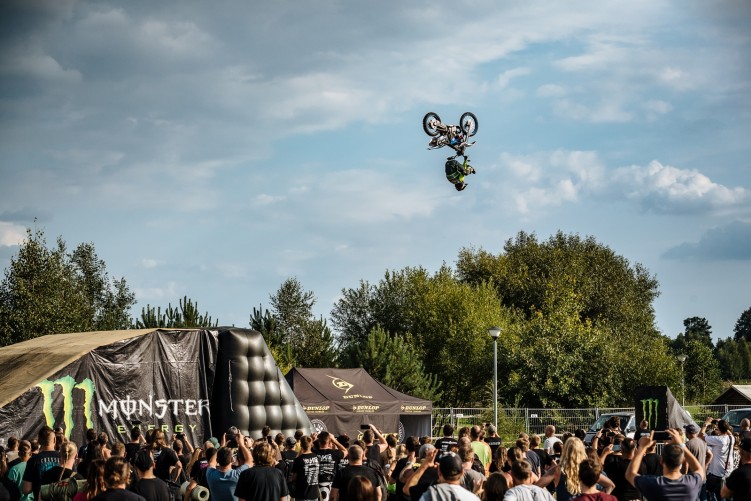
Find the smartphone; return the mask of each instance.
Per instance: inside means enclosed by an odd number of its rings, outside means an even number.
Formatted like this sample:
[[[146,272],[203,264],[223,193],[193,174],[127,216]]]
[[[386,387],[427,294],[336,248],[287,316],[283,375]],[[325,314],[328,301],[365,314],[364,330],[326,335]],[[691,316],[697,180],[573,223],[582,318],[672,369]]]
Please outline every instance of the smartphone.
[[[361,430],[367,430],[371,428],[372,427],[368,424],[361,424],[360,427]]]
[[[612,450],[613,452],[617,452],[621,450],[621,448],[620,444],[614,444]]]
[[[658,442],[668,440],[672,437],[666,432],[668,431],[654,431],[653,439]]]

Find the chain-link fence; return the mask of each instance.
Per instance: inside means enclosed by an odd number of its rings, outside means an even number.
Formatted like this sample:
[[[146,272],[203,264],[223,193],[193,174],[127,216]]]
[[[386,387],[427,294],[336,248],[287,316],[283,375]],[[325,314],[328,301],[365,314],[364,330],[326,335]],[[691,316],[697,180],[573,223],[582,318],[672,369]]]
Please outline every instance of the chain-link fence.
[[[551,424],[556,426],[557,433],[573,432],[577,429],[588,429],[602,414],[634,412],[634,408],[616,408],[556,409],[512,408],[498,408],[498,433],[505,437],[513,437],[522,431],[531,434],[543,434],[545,426]],[[482,425],[493,421],[493,408],[433,408],[432,415],[432,436],[439,437],[443,435],[442,429],[445,424],[451,424],[455,430],[465,426]],[[691,405],[685,407],[696,423],[701,423],[708,417],[720,418],[730,410],[745,406],[731,405]]]

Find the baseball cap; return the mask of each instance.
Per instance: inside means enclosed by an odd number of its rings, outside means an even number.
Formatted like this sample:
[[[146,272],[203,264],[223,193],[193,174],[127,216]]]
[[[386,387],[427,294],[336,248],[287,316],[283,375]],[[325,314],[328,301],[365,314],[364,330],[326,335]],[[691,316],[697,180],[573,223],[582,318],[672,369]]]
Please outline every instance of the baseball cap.
[[[438,462],[440,471],[443,477],[455,477],[463,472],[462,460],[455,452],[447,452],[442,454]]]
[[[220,446],[219,440],[215,437],[210,437],[207,442],[211,442],[214,446],[215,448],[219,448]]]
[[[700,430],[698,426],[695,424],[691,424],[684,426],[686,433],[694,434],[698,434]]]
[[[287,437],[285,440],[285,446],[289,449],[290,449],[294,448],[297,443],[296,439],[293,437]]]
[[[751,438],[746,438],[742,439],[739,445],[740,449],[745,451],[747,452],[751,452]]]

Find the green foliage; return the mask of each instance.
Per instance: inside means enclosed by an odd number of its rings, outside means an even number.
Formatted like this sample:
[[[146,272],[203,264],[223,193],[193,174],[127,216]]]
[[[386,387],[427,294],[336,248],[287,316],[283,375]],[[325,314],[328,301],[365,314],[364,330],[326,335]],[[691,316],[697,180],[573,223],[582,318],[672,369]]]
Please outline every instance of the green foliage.
[[[722,372],[722,378],[728,381],[739,382],[751,379],[751,342],[744,337],[740,337],[735,339],[729,338],[722,340],[718,340],[715,350],[715,356],[718,362]]]
[[[179,302],[178,308],[173,308],[170,302],[162,314],[161,307],[155,308],[148,304],[142,310],[140,319],[135,320],[133,327],[138,329],[149,328],[212,328],[218,326],[218,320],[214,322],[208,312],[202,315],[199,312],[198,303],[193,303],[192,299],[185,296]]]
[[[737,340],[744,339],[747,341],[751,342],[751,306],[741,314],[734,327],[734,339]]]
[[[697,341],[705,345],[710,349],[714,349],[714,346],[711,335],[711,327],[706,319],[701,317],[692,317],[684,319],[684,332],[678,335],[673,344],[673,348],[676,353],[681,353],[685,351],[687,344],[691,341]]]
[[[438,376],[427,374],[420,359],[420,350],[415,347],[412,336],[408,335],[402,335],[390,336],[382,327],[376,327],[371,330],[364,344],[355,348],[354,359],[359,361],[359,366],[363,368],[376,379],[386,385],[404,393],[433,401],[439,400],[441,396],[441,383]]]
[[[709,402],[719,395],[722,385],[721,370],[713,351],[706,343],[699,339],[690,339],[685,346],[685,353],[688,357],[685,363],[686,399],[695,402]]]
[[[249,321],[252,328],[261,332],[280,369],[285,372],[294,367],[335,367],[338,359],[334,336],[324,319],[315,319],[311,311],[316,299],[313,293],[305,290],[295,277],[284,281],[276,293],[270,296],[271,309],[264,312],[260,305],[258,310],[254,309]]]
[[[44,232],[40,230],[33,233],[29,228],[26,239],[6,270],[0,288],[0,347],[47,334],[101,330],[125,329],[129,326],[129,311],[135,300],[124,279],[109,279],[105,263],[96,254],[93,244],[80,244],[70,253],[63,239],[59,236],[56,247],[48,248]]]
[[[492,287],[474,287],[460,283],[450,268],[444,266],[432,276],[424,268],[406,268],[402,270],[386,272],[383,279],[374,287],[362,281],[357,289],[344,290],[332,313],[334,325],[341,329],[339,339],[343,366],[366,366],[360,358],[372,338],[362,339],[362,329],[368,325],[379,326],[379,331],[386,332],[390,339],[408,339],[415,350],[415,356],[423,366],[426,378],[440,377],[444,382],[442,402],[448,405],[476,404],[482,399],[482,391],[488,372],[492,372],[492,340],[487,334],[487,326],[501,323],[503,309]]]

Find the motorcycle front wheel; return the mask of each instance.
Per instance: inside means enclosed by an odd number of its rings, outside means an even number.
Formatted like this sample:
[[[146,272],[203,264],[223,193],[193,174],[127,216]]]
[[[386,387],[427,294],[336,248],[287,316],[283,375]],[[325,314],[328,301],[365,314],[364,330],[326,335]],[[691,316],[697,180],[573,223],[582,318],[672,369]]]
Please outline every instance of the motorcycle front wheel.
[[[430,136],[436,136],[440,133],[432,123],[434,120],[440,123],[441,121],[440,117],[436,113],[432,112],[428,112],[424,117],[422,121],[424,132]]]
[[[466,112],[461,115],[460,122],[460,127],[469,137],[474,136],[477,132],[478,126],[478,122],[477,118],[472,112]]]

